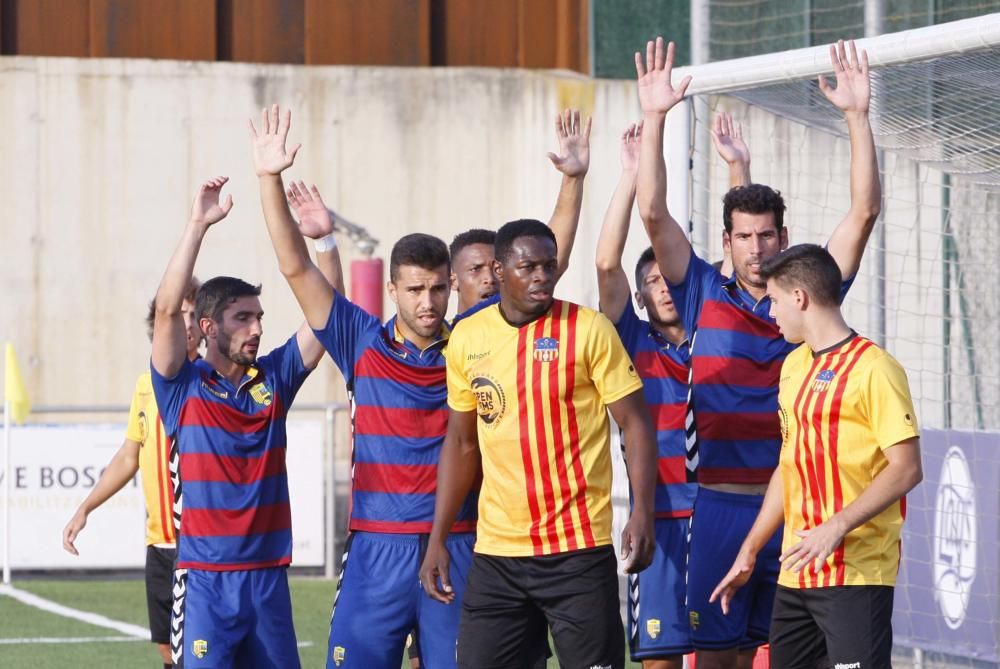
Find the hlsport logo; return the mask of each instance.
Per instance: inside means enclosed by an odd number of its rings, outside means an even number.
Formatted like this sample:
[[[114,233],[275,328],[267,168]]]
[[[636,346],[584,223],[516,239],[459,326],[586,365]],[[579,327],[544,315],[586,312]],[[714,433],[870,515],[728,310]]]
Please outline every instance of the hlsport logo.
[[[933,545],[933,564],[935,596],[947,626],[954,630],[961,626],[965,618],[976,573],[977,521],[974,485],[964,453],[958,446],[952,446],[944,458],[936,497]]]
[[[505,413],[506,405],[505,394],[497,381],[490,376],[477,376],[471,380],[471,387],[477,398],[477,413],[487,427],[495,427],[502,419]]]

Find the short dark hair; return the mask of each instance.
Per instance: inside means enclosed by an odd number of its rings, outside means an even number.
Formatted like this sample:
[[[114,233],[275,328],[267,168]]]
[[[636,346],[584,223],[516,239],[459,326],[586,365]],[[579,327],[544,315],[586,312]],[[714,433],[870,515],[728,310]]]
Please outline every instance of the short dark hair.
[[[773,213],[776,229],[780,232],[783,227],[783,217],[786,207],[780,192],[761,184],[750,184],[734,187],[727,192],[723,200],[723,219],[726,232],[732,232],[732,212],[741,212],[751,214]]]
[[[206,281],[197,292],[195,300],[195,315],[197,319],[208,318],[217,322],[221,321],[223,313],[228,306],[240,298],[252,296],[257,297],[262,293],[260,284],[254,286],[238,278],[219,276]]]
[[[548,239],[558,246],[554,233],[545,223],[535,219],[518,219],[504,224],[496,233],[494,256],[498,261],[505,262],[516,239],[524,237],[536,237]]]
[[[646,272],[646,268],[648,264],[657,262],[652,246],[650,246],[642,252],[637,262],[635,269],[636,290],[640,290]]]
[[[448,249],[442,240],[434,236],[422,233],[413,233],[400,238],[393,247],[390,256],[390,280],[394,282],[398,279],[398,274],[400,266],[415,266],[428,270],[433,270],[445,265],[450,269],[450,263]]]
[[[472,229],[455,236],[451,243],[449,248],[450,256],[453,260],[459,252],[468,246],[479,244],[494,246],[497,232],[484,229]]]
[[[152,342],[156,308],[155,296],[149,303],[145,321],[147,328],[147,335]],[[193,275],[189,282],[187,291],[185,292],[184,299],[194,304],[196,295],[202,283]]]
[[[760,270],[761,276],[766,280],[774,280],[787,287],[799,286],[805,288],[811,299],[824,306],[839,306],[841,298],[842,273],[834,258],[824,247],[813,244],[800,244],[791,247],[764,262]]]

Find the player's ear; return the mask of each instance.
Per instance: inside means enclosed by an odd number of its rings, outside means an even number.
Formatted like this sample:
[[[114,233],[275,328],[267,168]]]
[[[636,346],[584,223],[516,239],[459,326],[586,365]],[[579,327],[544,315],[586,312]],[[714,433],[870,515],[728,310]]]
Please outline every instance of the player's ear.
[[[503,282],[504,275],[503,270],[503,266],[501,262],[494,258],[491,262],[491,266],[493,274],[499,282]]]
[[[398,305],[398,300],[396,287],[392,280],[386,282],[386,289],[390,297],[394,304]]]
[[[788,228],[782,227],[779,232],[780,244],[781,250],[786,250],[788,246],[788,240],[789,242],[788,233]]]
[[[645,305],[640,291],[634,291],[634,296],[637,304],[640,310],[645,309]]]
[[[199,327],[205,339],[214,338],[217,332],[217,327],[215,322],[210,318],[199,318]]]
[[[451,273],[449,277],[449,284],[452,291],[458,292],[459,288],[458,283],[457,273]]]

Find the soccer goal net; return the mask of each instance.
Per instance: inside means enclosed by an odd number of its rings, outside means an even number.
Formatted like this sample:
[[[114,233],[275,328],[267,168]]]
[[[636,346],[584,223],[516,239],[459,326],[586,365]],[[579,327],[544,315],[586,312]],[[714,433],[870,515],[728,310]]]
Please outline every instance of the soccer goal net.
[[[895,600],[894,629],[899,659],[917,666],[969,666],[998,661],[1000,483],[1000,81],[1000,13],[857,41],[869,53],[873,79],[872,121],[882,174],[884,205],[860,273],[844,304],[854,329],[884,345],[906,367],[922,427],[924,482],[910,495],[903,537],[904,558]],[[728,170],[713,148],[708,132],[714,115],[726,110],[740,123],[752,156],[752,180],[781,190],[786,200],[790,241],[824,243],[849,208],[849,149],[842,115],[819,92],[815,75],[831,72],[828,47],[815,47],[676,70],[675,80],[691,73],[690,100],[670,115],[667,139],[671,208],[681,219],[686,211],[695,246],[705,258],[722,259],[722,197],[728,188]]]

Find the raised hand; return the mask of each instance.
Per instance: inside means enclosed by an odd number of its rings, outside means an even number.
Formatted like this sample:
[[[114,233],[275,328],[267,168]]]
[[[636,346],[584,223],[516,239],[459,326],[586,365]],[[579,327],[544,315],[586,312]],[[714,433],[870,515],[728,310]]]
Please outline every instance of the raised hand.
[[[672,71],[675,55],[675,46],[673,42],[668,43],[664,54],[664,42],[662,37],[657,37],[655,41],[647,42],[645,65],[640,52],[635,52],[635,63],[637,72],[640,107],[644,113],[666,113],[682,99],[692,78],[688,75],[675,87],[672,82]]]
[[[224,176],[220,176],[203,183],[200,187],[192,207],[191,220],[207,227],[213,225],[227,216],[233,205],[232,195],[228,195],[220,205],[220,196],[222,187],[228,182],[229,178]]]
[[[302,181],[296,182],[292,181],[286,192],[289,203],[294,210],[299,222],[299,227],[302,234],[312,239],[319,239],[332,233],[334,229],[334,223],[332,215],[324,203],[318,190],[314,184],[309,190]]]
[[[557,115],[555,127],[559,145],[559,154],[551,153],[547,154],[555,167],[566,176],[573,177],[585,176],[589,169],[590,151],[589,141],[592,123],[592,117],[588,117],[585,127],[581,127],[581,119],[579,110],[566,109],[564,113]]]
[[[714,119],[711,134],[715,147],[720,156],[729,164],[738,163],[745,164],[750,162],[750,152],[742,136],[742,124],[733,121],[732,116],[726,112],[719,112]]]
[[[865,113],[869,110],[871,90],[867,50],[862,50],[860,59],[854,40],[849,41],[850,59],[844,40],[839,40],[837,44],[830,46],[830,56],[836,79],[836,88],[832,88],[826,78],[820,74],[818,80],[820,89],[829,101],[845,113]]]
[[[621,144],[620,155],[623,171],[633,173],[637,172],[639,163],[640,149],[640,141],[643,123],[641,121],[637,124],[631,124],[622,135]]]
[[[253,143],[253,155],[255,168],[257,176],[277,175],[292,165],[301,144],[294,145],[290,150],[286,149],[286,143],[290,125],[290,110],[286,109],[282,114],[277,104],[273,104],[270,108],[264,108],[261,112],[261,130],[259,134],[252,120],[248,120],[248,129]]]

